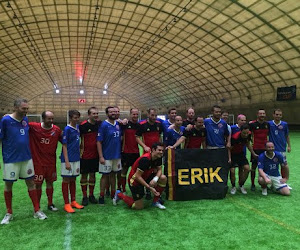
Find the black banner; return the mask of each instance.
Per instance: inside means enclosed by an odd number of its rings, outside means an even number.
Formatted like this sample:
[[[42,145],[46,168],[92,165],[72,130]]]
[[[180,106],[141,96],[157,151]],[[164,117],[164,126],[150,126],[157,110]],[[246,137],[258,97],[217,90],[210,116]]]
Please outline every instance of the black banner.
[[[175,150],[168,149],[165,168],[168,179],[168,185],[167,192],[169,200],[175,200],[180,201],[204,199],[221,199],[225,197],[228,189],[227,182],[229,169],[227,149],[215,149],[211,150],[205,149],[183,149]]]
[[[286,101],[295,100],[296,98],[296,85],[288,87],[283,87],[277,88],[277,101]]]

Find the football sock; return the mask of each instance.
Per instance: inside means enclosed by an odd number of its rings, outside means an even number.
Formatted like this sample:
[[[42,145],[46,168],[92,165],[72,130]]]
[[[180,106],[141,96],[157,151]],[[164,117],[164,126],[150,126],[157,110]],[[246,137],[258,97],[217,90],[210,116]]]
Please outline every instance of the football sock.
[[[95,181],[91,182],[90,180],[89,185],[89,196],[93,196],[94,195]]]
[[[12,191],[4,191],[5,203],[6,203],[7,213],[13,214],[12,213]]]
[[[37,194],[36,189],[32,189],[34,190],[28,190],[28,193],[31,199],[32,203],[34,207],[34,211],[36,212],[39,211],[40,207],[39,209],[39,204]]]
[[[87,197],[87,183],[81,183],[81,188],[83,196],[83,197]]]
[[[133,198],[125,195],[124,194],[120,192],[118,195],[118,197],[124,201],[128,206],[130,208],[133,206],[134,202]]]
[[[255,181],[255,177],[256,173],[255,170],[251,170],[251,181],[252,187],[254,185]]]
[[[46,193],[48,200],[48,205],[52,205],[53,203],[53,187],[49,188],[46,188]]]
[[[65,204],[69,204],[69,183],[62,182],[62,189],[63,197]]]
[[[111,190],[111,198],[114,198],[115,194],[115,190]]]
[[[155,188],[155,190],[161,194],[162,194],[163,190],[164,192],[165,186],[165,185],[158,184]],[[155,203],[159,200],[160,196],[154,196],[153,201],[153,203]]]
[[[74,181],[70,181],[69,185],[71,198],[71,202],[74,201],[75,201],[76,191],[76,182]]]
[[[125,192],[126,182],[126,176],[121,175],[121,179],[120,182],[121,180],[122,192]]]
[[[39,204],[40,204],[41,197],[42,193],[42,189],[36,189],[37,196]]]

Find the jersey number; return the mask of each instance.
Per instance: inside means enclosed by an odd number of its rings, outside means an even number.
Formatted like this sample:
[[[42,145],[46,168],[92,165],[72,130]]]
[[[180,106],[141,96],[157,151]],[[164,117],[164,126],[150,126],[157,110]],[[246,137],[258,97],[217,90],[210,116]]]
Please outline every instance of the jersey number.
[[[45,144],[49,144],[50,143],[50,139],[46,138],[41,138],[41,139],[40,143]]]
[[[25,135],[25,130],[24,129],[20,129],[20,133],[21,135]]]
[[[114,137],[119,137],[119,131],[115,131],[117,132],[112,132],[114,133]]]

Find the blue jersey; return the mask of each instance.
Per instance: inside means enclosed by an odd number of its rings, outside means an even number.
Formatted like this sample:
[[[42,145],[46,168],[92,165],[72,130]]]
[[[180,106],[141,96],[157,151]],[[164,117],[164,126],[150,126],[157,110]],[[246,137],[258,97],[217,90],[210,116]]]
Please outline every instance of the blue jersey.
[[[207,134],[206,138],[207,146],[220,148],[225,147],[225,136],[228,136],[229,134],[227,123],[223,120],[221,119],[217,122],[216,122],[211,118],[206,118],[204,121],[205,129],[206,127]]]
[[[240,131],[240,129],[237,124],[231,126],[231,132],[233,136],[235,133]]]
[[[100,125],[98,132],[97,141],[103,142],[102,143],[102,150],[103,156],[105,160],[120,159],[121,157],[121,131],[118,122],[116,122],[112,124],[106,120]]]
[[[168,129],[166,135],[166,146],[170,146],[174,145],[177,141],[183,134],[184,130],[185,132],[185,127],[183,126],[181,126],[179,132],[174,129]],[[180,148],[180,144],[179,146],[176,148]]]
[[[79,127],[77,124],[75,128],[70,125],[67,125],[64,129],[63,133],[62,144],[66,144],[67,146],[68,156],[69,162],[75,162],[80,161],[80,136]],[[65,159],[62,151],[61,156],[61,162],[65,163]]]
[[[28,118],[24,117],[21,121],[15,119],[10,116],[6,116],[1,119],[0,125],[0,138],[2,141],[2,151],[3,159],[4,163],[13,163],[25,161],[30,160],[31,156],[29,140],[29,131]]]
[[[275,150],[281,152],[285,152],[286,150],[287,143],[287,139],[286,139],[289,133],[288,126],[288,125],[286,122],[282,121],[281,120],[279,124],[275,124],[274,120],[272,121],[268,121],[268,122],[270,126],[269,131],[269,141],[273,142],[275,147]]]
[[[173,124],[169,122],[169,119],[162,121],[163,133],[163,137],[165,145],[167,142],[167,134],[169,129],[168,129],[170,125],[171,125]]]
[[[269,158],[266,154],[266,152],[263,153],[259,155],[258,162],[258,168],[263,170],[267,175],[276,177],[280,176],[279,169],[279,164],[286,164],[286,160],[285,160],[283,155],[279,152],[275,151],[272,158]]]

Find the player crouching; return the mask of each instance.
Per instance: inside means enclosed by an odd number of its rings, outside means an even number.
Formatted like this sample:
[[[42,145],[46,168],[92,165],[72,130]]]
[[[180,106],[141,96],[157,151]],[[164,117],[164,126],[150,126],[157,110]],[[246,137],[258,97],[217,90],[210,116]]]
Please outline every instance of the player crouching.
[[[113,204],[116,205],[121,198],[130,208],[140,210],[144,208],[143,200],[144,192],[144,187],[152,192],[154,196],[153,201],[153,206],[162,209],[167,209],[159,202],[160,194],[164,191],[167,181],[167,177],[164,175],[162,175],[162,160],[164,149],[164,145],[159,142],[152,144],[151,152],[146,153],[137,159],[133,165],[129,175],[128,180],[129,186],[133,197],[125,196],[121,191],[117,190],[113,199]]]
[[[267,195],[267,184],[271,184],[274,189],[278,192],[283,195],[290,195],[290,191],[288,185],[285,183],[288,179],[289,173],[289,169],[286,160],[282,154],[278,152],[274,151],[274,144],[271,142],[266,142],[266,151],[259,156],[258,161],[259,179],[258,181],[262,188],[262,195]],[[279,171],[279,163],[286,174],[286,178],[282,178]]]

